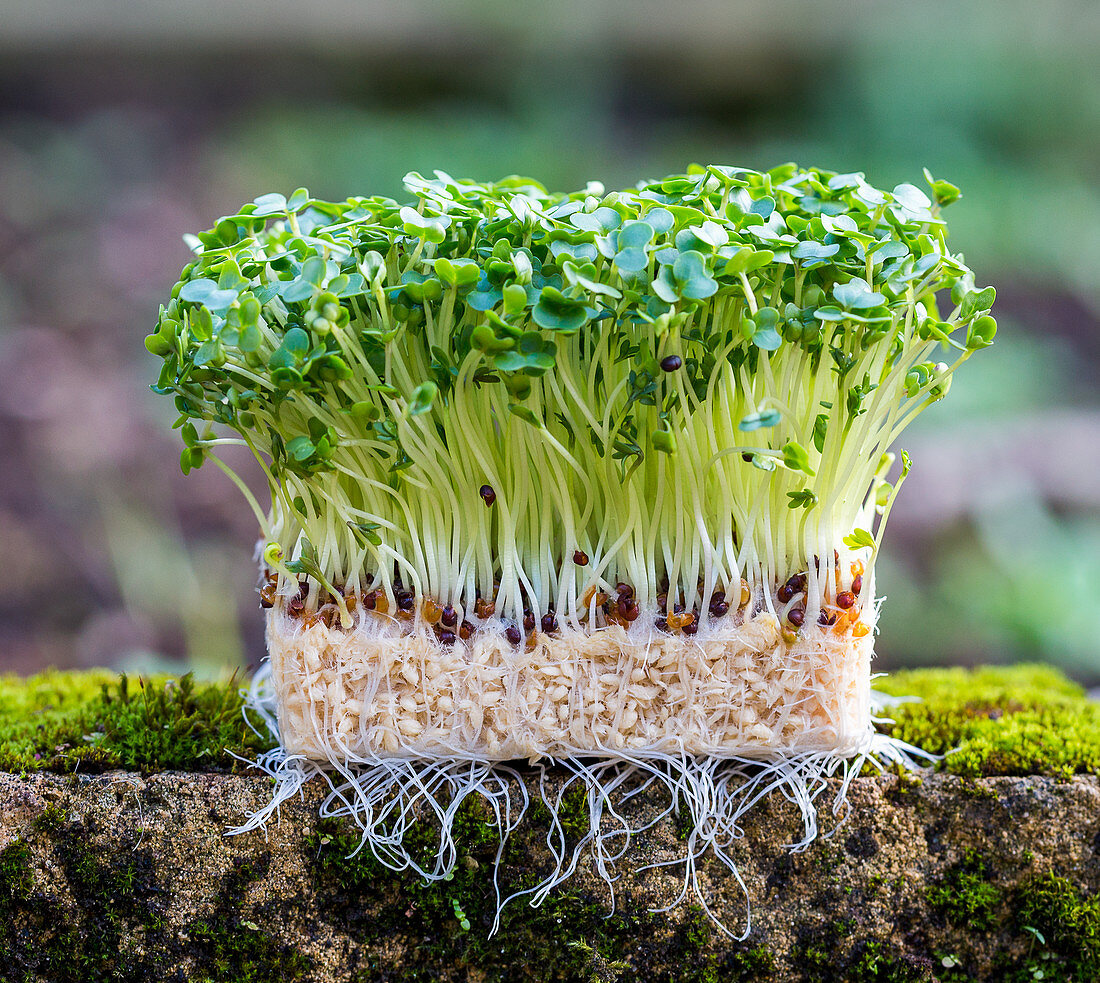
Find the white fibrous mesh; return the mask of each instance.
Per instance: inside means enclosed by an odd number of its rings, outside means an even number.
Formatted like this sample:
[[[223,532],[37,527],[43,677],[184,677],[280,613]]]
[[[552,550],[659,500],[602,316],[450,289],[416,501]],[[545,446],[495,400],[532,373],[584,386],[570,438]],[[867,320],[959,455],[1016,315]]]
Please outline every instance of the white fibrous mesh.
[[[279,604],[268,613],[267,636],[282,744],[289,752],[324,761],[403,755],[474,758],[492,761],[646,752],[762,756],[772,752],[829,751],[841,754],[857,751],[870,726],[871,631],[857,637],[814,624],[786,641],[775,614],[764,611],[738,625],[726,617],[692,635],[663,633],[642,617],[628,629],[615,624],[592,632],[565,628],[552,635],[536,633],[528,646],[509,643],[500,624],[491,622],[466,641],[442,646],[429,624],[365,612],[349,631],[317,621],[307,628]]]
[[[653,618],[639,618],[633,625],[532,635],[527,645],[510,644],[499,621],[488,620],[471,638],[443,646],[428,623],[360,611],[350,630],[290,616],[281,597],[268,614],[269,661],[254,680],[246,705],[260,714],[281,745],[257,763],[277,781],[273,800],[234,833],[258,828],[312,778],[320,778],[330,789],[319,810],[323,818],[350,818],[362,831],[361,847],[393,870],[412,870],[428,880],[446,879],[460,856],[452,825],[466,796],[485,800],[504,846],[536,794],[550,805],[553,868],[537,886],[518,892],[536,905],[588,860],[613,897],[617,863],[625,863],[634,829],[623,819],[622,806],[641,789],[656,784],[668,791],[668,807],[642,829],[675,811],[686,828],[682,889],[670,908],[690,893],[723,931],[732,934],[711,911],[699,877],[699,860],[709,854],[727,867],[745,890],[729,847],[743,835],[743,816],[764,796],[778,791],[800,811],[803,832],[788,847],[802,850],[818,836],[817,800],[835,776],[832,814],[844,817],[848,784],[865,764],[915,766],[929,755],[874,730],[880,699],[871,689],[870,661],[877,604],[868,601],[846,630],[812,624],[793,634],[769,610],[705,623],[694,636],[652,629]],[[578,784],[585,790],[590,832],[571,844],[557,818],[562,797]],[[402,841],[409,827],[426,819],[439,827],[439,847],[427,862],[407,852]],[[502,893],[493,873],[499,912],[515,896]],[[752,927],[747,914],[742,939]]]

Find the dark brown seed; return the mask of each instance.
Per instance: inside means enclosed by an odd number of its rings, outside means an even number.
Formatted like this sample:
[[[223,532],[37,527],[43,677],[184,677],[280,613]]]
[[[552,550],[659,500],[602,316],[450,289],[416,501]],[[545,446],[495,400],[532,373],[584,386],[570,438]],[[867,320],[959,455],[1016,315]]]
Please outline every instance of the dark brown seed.
[[[749,463],[753,462],[753,454],[745,452],[741,455],[744,462]]]
[[[656,599],[658,610],[664,611],[667,607],[667,593],[659,593]]]
[[[861,591],[863,583],[863,578],[861,574],[854,577],[852,584],[852,592],[857,595],[859,595]]]
[[[801,627],[803,625],[805,617],[805,613],[804,609],[798,608],[792,608],[787,615],[787,619],[789,622],[797,627]]]
[[[822,610],[819,615],[818,619],[818,623],[825,626],[829,626],[835,624],[838,616],[835,612],[829,612]]]
[[[459,627],[459,637],[467,641],[475,632],[475,627],[473,623],[467,620],[464,620]]]
[[[726,597],[724,590],[718,589],[712,595],[710,601],[711,604],[718,602],[724,601]]]
[[[494,503],[496,499],[496,494],[492,486],[485,484],[479,490],[479,494],[487,507],[491,507]]]
[[[442,610],[440,618],[441,624],[448,628],[453,628],[457,622],[457,613],[451,604],[447,604]]]
[[[800,573],[790,577],[787,583],[797,592],[805,589],[807,582],[806,574]]]
[[[717,618],[722,617],[728,613],[729,609],[729,604],[723,600],[711,603],[710,608],[711,615]]]
[[[495,612],[495,602],[480,598],[475,601],[475,612],[478,617],[484,620],[492,617]]]
[[[441,644],[449,646],[454,644],[456,640],[454,632],[444,630],[440,632],[438,637]]]
[[[660,363],[661,369],[666,372],[674,372],[681,368],[682,364],[682,360],[679,355],[671,354],[662,359]]]
[[[626,621],[631,622],[635,621],[640,615],[640,609],[637,603],[634,599],[630,599],[624,610],[623,600],[619,600],[619,610],[620,614]]]
[[[573,560],[576,565],[581,566],[586,566],[589,562],[589,557],[584,551],[577,549],[573,555]]]
[[[633,586],[624,582],[621,582],[616,585],[616,590],[620,597],[627,596],[625,597],[630,597],[634,596],[634,590]]]
[[[288,613],[294,616],[299,615],[304,609],[305,603],[303,598],[299,595],[290,599],[287,605]]]
[[[277,585],[276,581],[268,580],[260,590],[260,604],[261,608],[268,609],[272,608],[276,597]]]
[[[689,624],[687,624],[682,627],[682,632],[687,635],[694,636],[698,631],[699,626],[698,621],[694,621]]]
[[[856,596],[853,592],[843,591],[837,594],[836,602],[839,607],[845,609],[851,608],[854,604],[856,600]]]
[[[505,632],[506,637],[510,644],[517,645],[521,642],[523,636],[519,628],[514,625],[509,625]]]
[[[786,583],[779,588],[777,592],[777,597],[780,603],[786,603],[793,599],[795,592],[789,583]]]
[[[529,611],[525,613],[523,624],[523,629],[528,633],[532,632],[535,628],[535,619],[533,614]]]
[[[684,612],[684,605],[681,603],[675,603],[673,606],[673,612],[678,614]]]
[[[551,633],[556,631],[558,627],[556,616],[552,612],[542,615],[541,624],[542,630],[547,633]]]
[[[399,592],[396,597],[398,608],[402,611],[411,611],[414,606],[414,600],[411,592]]]
[[[363,600],[363,605],[366,610],[374,610],[376,606],[376,602],[377,592],[372,590],[364,595]]]
[[[668,631],[669,629],[667,618],[663,617],[658,617],[660,618],[655,619],[655,627],[660,630],[664,631]]]

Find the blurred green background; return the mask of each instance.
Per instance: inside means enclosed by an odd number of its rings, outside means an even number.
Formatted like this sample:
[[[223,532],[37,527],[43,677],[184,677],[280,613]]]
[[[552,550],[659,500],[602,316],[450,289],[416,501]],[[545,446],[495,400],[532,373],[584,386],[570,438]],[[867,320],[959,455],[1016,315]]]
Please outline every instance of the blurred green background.
[[[680,170],[692,160],[766,168],[789,159],[840,171],[861,170],[878,186],[920,180],[922,166],[962,187],[965,198],[948,211],[954,246],[998,293],[998,344],[966,366],[947,401],[930,410],[904,440],[916,465],[891,519],[878,585],[887,598],[878,646],[880,666],[1042,658],[1089,684],[1100,682],[1097,588],[1100,576],[1100,180],[1100,4],[1062,0],[1044,3],[607,2],[520,4],[491,0],[399,4],[345,0],[118,4],[111,0],[0,2],[0,670],[29,672],[45,665],[192,668],[210,676],[262,657],[261,620],[254,593],[254,522],[235,488],[213,467],[182,478],[170,405],[147,391],[156,367],[141,342],[188,255],[181,239],[262,192],[306,186],[323,197],[398,191],[410,169],[487,179],[524,171],[561,190],[598,178],[610,188]]]

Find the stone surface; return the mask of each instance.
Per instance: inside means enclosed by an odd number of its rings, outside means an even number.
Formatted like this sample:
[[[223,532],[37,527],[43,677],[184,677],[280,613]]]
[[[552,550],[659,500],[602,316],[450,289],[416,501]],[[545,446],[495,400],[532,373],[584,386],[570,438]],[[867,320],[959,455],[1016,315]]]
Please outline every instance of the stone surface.
[[[850,787],[848,819],[800,854],[782,847],[798,832],[797,815],[778,795],[760,803],[732,849],[751,899],[751,932],[744,942],[725,936],[689,898],[664,914],[649,911],[672,903],[682,887],[683,866],[638,868],[681,856],[683,832],[672,815],[638,836],[619,865],[614,916],[606,889],[585,862],[571,882],[535,910],[520,899],[506,908],[501,932],[489,939],[495,834],[473,811],[463,820],[455,878],[427,886],[411,873],[393,874],[364,857],[343,859],[353,842],[346,828],[318,819],[319,786],[286,806],[266,831],[227,838],[224,831],[266,802],[272,786],[267,779],[224,774],[116,773],[92,776],[0,774],[0,981],[133,980],[609,980],[991,980],[1036,978],[1084,981],[1098,961],[1100,868],[1100,781],[1096,777],[967,779],[935,774],[859,778]],[[516,834],[500,868],[501,884],[530,884],[547,868],[546,827],[535,811]],[[731,871],[707,857],[700,862],[702,889],[712,910],[737,934],[746,924],[745,898]],[[667,804],[652,789],[632,800],[626,817],[635,825]]]

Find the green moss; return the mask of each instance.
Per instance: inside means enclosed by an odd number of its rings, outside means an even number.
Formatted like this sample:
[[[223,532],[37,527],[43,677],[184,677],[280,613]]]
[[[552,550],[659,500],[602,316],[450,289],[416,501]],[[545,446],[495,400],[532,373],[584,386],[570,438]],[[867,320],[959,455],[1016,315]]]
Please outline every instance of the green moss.
[[[887,939],[865,939],[849,945],[853,930],[852,922],[842,919],[818,928],[806,931],[792,949],[792,960],[808,983],[921,983],[934,980],[930,962],[905,953],[894,941]]]
[[[241,915],[240,904],[246,886],[265,874],[270,862],[259,865],[245,859],[236,863],[221,885],[219,900],[211,917],[191,924],[186,931],[190,941],[197,948],[199,973],[192,977],[197,983],[265,983],[276,980],[290,982],[301,979],[310,967],[310,960],[260,925],[258,921]]]
[[[934,979],[930,965],[901,954],[892,942],[873,939],[856,945],[847,966],[844,979],[850,983],[870,983],[874,981],[881,983],[921,983]]]
[[[1048,872],[1030,877],[1016,888],[1016,928],[1028,938],[1029,953],[1025,966],[1006,978],[1019,981],[1035,979],[1034,968],[1041,969],[1046,980],[1058,980],[1067,983],[1089,983],[1100,978],[1100,896],[1085,894],[1067,879]]]
[[[250,757],[269,747],[244,724],[236,683],[196,684],[187,676],[177,679],[161,677],[135,684],[102,670],[77,673],[48,672],[26,679],[0,675],[0,769],[12,771],[43,769],[84,772],[109,768],[217,770],[236,767],[225,748]],[[876,684],[888,693],[920,696],[924,702],[891,708],[896,724],[882,726],[893,735],[939,754],[954,750],[943,763],[946,770],[966,776],[1100,773],[1100,704],[1087,700],[1081,689],[1050,667],[1026,665],[977,669],[927,669],[900,672]],[[559,815],[568,837],[579,836],[587,829],[588,811],[584,789],[578,786],[565,795]]]
[[[643,978],[658,983],[742,983],[770,977],[775,962],[765,948],[714,945],[712,924],[703,911],[691,907],[681,921],[650,913],[639,900],[621,896],[618,911],[610,916],[606,895],[573,888],[557,889],[535,909],[519,898],[504,909],[498,934],[487,937],[497,908],[491,872],[500,840],[482,800],[467,799],[456,813],[457,864],[449,880],[425,883],[413,871],[392,872],[366,851],[348,856],[359,844],[358,832],[347,825],[324,820],[307,838],[307,852],[314,857],[317,885],[361,940],[378,944],[395,936],[407,937],[417,948],[416,968],[406,969],[402,980],[476,977],[489,983],[527,979],[543,981],[624,981]],[[532,867],[530,859],[549,831],[548,819],[535,810],[503,851],[499,876],[502,895],[536,885],[545,872]],[[434,852],[437,835],[432,824],[414,824],[403,842],[413,856]],[[362,971],[362,981],[380,979],[389,968],[376,960]]]
[[[0,852],[0,912],[14,901],[27,900],[33,888],[33,875],[30,868],[30,850],[24,842],[17,840]]]
[[[68,820],[68,813],[62,808],[54,804],[50,804],[42,811],[34,821],[34,827],[46,833],[53,833],[61,829]]]
[[[228,750],[251,757],[267,747],[243,721],[238,685],[232,680],[225,683],[196,684],[190,674],[179,678],[163,677],[131,683],[128,678],[97,670],[85,673],[48,672],[26,679],[3,675],[0,682],[0,770],[20,772],[41,769],[84,772],[118,768],[151,771],[166,769],[213,770],[231,769],[236,764]]]
[[[899,672],[877,683],[888,694],[919,696],[923,702],[902,704],[888,711],[896,723],[883,728],[894,736],[935,753],[947,755],[942,766],[948,772],[971,777],[1040,774],[1064,777],[1077,773],[1100,774],[1100,703],[1087,699],[1083,691],[1055,669],[1037,664],[1008,667],[987,667],[974,670],[957,669],[917,670]]]
[[[1087,895],[1067,879],[1048,872],[1028,876],[1009,889],[993,883],[987,862],[971,850],[961,863],[950,869],[927,893],[929,904],[965,932],[959,939],[961,957],[953,959],[956,970],[945,975],[945,979],[969,979],[963,968],[978,955],[970,946],[989,934],[1006,934],[1015,941],[994,958],[996,977],[1010,983],[1032,983],[1036,980],[1060,983],[1091,983],[1100,978],[1100,897]]]
[[[927,889],[926,896],[932,909],[944,915],[950,922],[980,931],[987,931],[995,924],[997,912],[1003,902],[1003,890],[991,881],[990,871],[986,862],[977,852],[970,850],[960,863],[947,870],[941,878]]]
[[[307,959],[240,911],[244,888],[267,871],[251,861],[239,862],[220,884],[210,916],[189,926],[183,935],[168,927],[164,916],[169,892],[156,881],[154,857],[134,844],[121,844],[107,857],[93,846],[94,829],[62,819],[51,838],[35,842],[36,850],[48,851],[63,874],[73,903],[59,908],[51,893],[36,886],[31,845],[17,840],[0,855],[0,983],[48,980],[52,983],[95,983],[108,980],[130,983],[173,978],[185,962],[193,968],[187,978],[198,983],[237,983],[300,979],[309,967]]]

